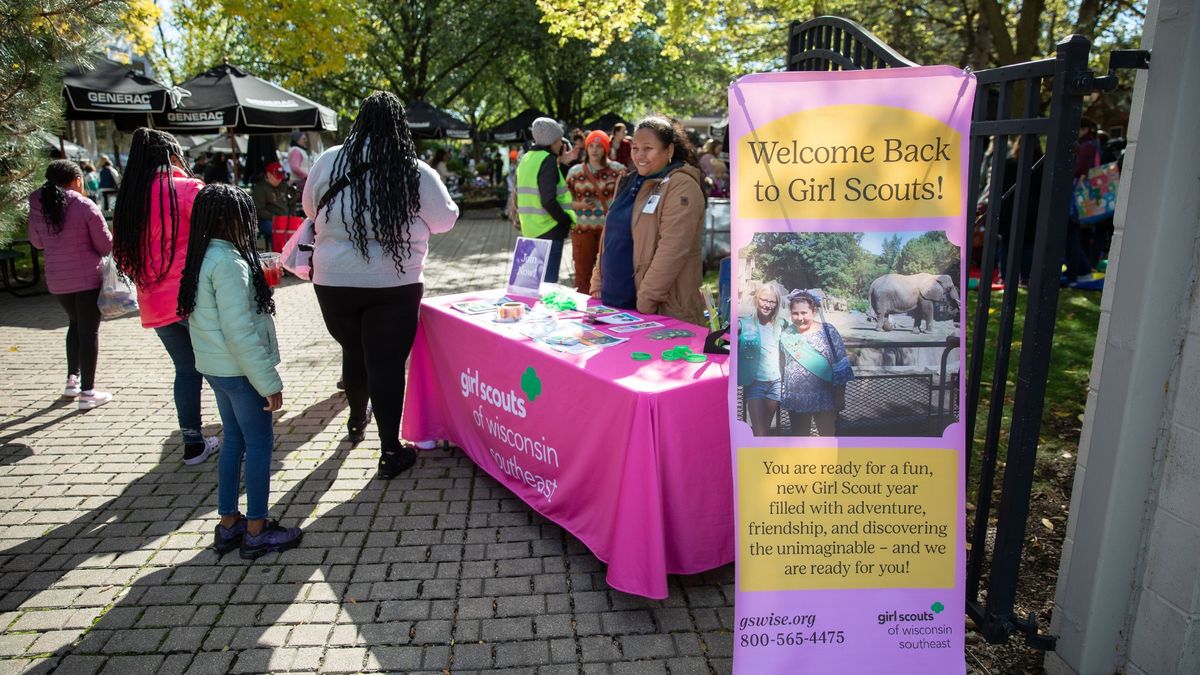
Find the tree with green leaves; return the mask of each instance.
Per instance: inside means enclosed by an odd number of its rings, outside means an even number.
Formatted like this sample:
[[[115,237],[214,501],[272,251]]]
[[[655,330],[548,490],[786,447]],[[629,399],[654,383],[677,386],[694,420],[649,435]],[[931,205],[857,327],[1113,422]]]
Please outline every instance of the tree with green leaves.
[[[877,264],[883,269],[883,273],[887,273],[894,270],[902,249],[902,241],[899,234],[893,234],[883,241],[880,254],[877,259]]]
[[[0,11],[0,242],[6,242],[25,225],[27,196],[41,180],[48,156],[44,132],[56,134],[64,127],[62,87],[63,67],[86,62],[103,39],[123,34],[139,49],[147,49],[152,38],[150,30],[159,12],[151,0],[6,0]]]
[[[173,44],[162,44],[161,51],[168,61],[163,70],[170,72],[175,83],[182,82],[222,62],[227,62],[301,93],[312,95],[314,82],[327,82],[330,89],[341,92],[356,106],[362,92],[354,86],[337,86],[345,74],[358,71],[354,67],[358,59],[365,58],[372,44],[371,23],[364,20],[366,5],[358,0],[298,0],[282,3],[265,0],[176,0],[172,7],[172,19],[181,37]],[[323,102],[325,97],[314,97]]]
[[[532,1],[498,2],[487,0],[303,0],[281,4],[270,0],[179,0],[174,13],[182,36],[174,57],[187,77],[225,59],[350,114],[373,89],[394,92],[402,101],[422,100],[439,107],[449,107],[491,70],[512,42],[537,23],[538,16]]]
[[[610,111],[632,114],[651,108],[683,113],[723,108],[726,86],[732,77],[727,60],[714,57],[714,51],[686,44],[678,58],[666,55],[671,48],[663,36],[645,24],[635,28],[627,39],[602,43],[553,35],[536,0],[412,0],[401,4],[385,0],[304,0],[280,5],[263,0],[177,0],[174,14],[182,36],[175,50],[176,70],[188,76],[224,59],[352,115],[362,97],[376,89],[389,90],[405,101],[422,100],[458,113],[479,127],[497,123],[526,107],[537,107],[558,118],[578,123]],[[338,30],[330,31],[324,25],[332,16]]]
[[[895,271],[901,274],[929,273],[934,274],[949,274],[957,278],[960,256],[958,247],[949,242],[943,231],[930,231],[906,242],[896,262]]]
[[[858,283],[855,275],[856,261],[865,253],[860,244],[863,235],[859,233],[756,233],[753,238],[748,255],[762,280],[777,280],[789,289],[821,289],[835,295],[852,295]]]
[[[916,63],[970,65],[978,69],[1020,62],[1052,54],[1056,41],[1075,31],[1101,45],[1119,43],[1130,26],[1140,27],[1145,11],[1146,0],[874,0],[587,0],[537,0],[554,35],[593,42],[601,46],[628,39],[641,26],[649,26],[663,37],[669,54],[685,45],[713,46],[728,53],[741,72],[777,69],[782,63],[787,26],[793,21],[802,21],[825,15],[836,15],[858,22]]]
[[[722,109],[726,95],[725,85],[732,76],[720,62],[698,59],[676,60],[664,56],[662,39],[652,30],[638,30],[628,41],[613,43],[598,54],[593,43],[570,39],[561,44],[540,25],[536,33],[514,47],[502,81],[525,107],[538,108],[557,118],[581,124],[611,111],[634,116],[652,109],[663,109],[669,112],[689,111],[694,108]]]

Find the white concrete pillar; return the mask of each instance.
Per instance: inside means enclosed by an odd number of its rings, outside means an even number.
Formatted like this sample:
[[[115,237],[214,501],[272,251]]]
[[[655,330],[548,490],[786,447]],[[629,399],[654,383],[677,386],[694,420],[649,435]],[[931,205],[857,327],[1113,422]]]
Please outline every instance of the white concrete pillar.
[[[1197,267],[1197,241],[1200,212],[1200,8],[1194,0],[1150,0],[1142,46],[1153,51],[1151,70],[1137,74],[1110,266],[1102,299],[1102,311],[1051,629],[1060,639],[1057,652],[1047,655],[1046,669],[1053,674],[1111,675],[1116,672],[1182,673],[1180,655],[1193,619],[1179,606],[1173,615],[1148,604],[1138,627],[1149,641],[1131,645],[1146,569],[1156,556],[1167,556],[1158,562],[1179,560],[1187,551],[1177,545],[1186,528],[1154,529],[1157,497],[1166,467],[1172,414],[1200,420],[1200,408],[1179,411],[1181,350],[1195,306],[1190,303]],[[1145,654],[1145,649],[1167,650],[1151,671],[1129,664],[1130,651]],[[1200,358],[1194,348],[1188,358]]]

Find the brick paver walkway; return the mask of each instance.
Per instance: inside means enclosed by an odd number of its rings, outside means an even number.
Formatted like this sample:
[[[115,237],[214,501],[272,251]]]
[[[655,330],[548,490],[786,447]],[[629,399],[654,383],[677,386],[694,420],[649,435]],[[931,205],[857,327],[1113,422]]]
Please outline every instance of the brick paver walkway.
[[[132,316],[103,323],[98,385],[117,395],[111,404],[85,413],[56,397],[62,384],[65,317],[51,296],[20,299],[0,293],[0,672],[119,673],[190,673],[319,671],[591,673],[728,673],[731,665],[732,567],[697,576],[672,578],[670,598],[659,603],[612,590],[604,583],[604,567],[577,540],[527,507],[453,448],[423,453],[413,472],[386,483],[373,477],[379,449],[373,428],[357,449],[345,443],[345,400],[335,389],[339,352],[323,326],[311,286],[292,279],[277,294],[286,409],[277,416],[271,499],[273,515],[308,532],[301,548],[249,564],[232,554],[220,559],[207,549],[215,519],[215,461],[191,468],[183,465],[171,396],[171,365],[157,338]],[[503,221],[464,218],[453,232],[435,239],[427,276],[427,295],[498,286],[514,234]],[[206,389],[204,408],[206,432],[220,431],[215,407]]]

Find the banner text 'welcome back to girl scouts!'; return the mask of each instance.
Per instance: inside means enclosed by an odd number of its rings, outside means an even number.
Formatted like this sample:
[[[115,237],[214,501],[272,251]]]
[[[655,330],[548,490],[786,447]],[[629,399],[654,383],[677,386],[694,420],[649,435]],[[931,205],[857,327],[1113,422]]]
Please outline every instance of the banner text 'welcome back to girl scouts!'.
[[[975,78],[950,66],[833,73],[775,73],[746,76],[730,90],[730,142],[734,172],[732,240],[736,359],[729,392],[737,513],[737,583],[734,670],[738,673],[964,673],[965,462],[963,367],[968,142]]]

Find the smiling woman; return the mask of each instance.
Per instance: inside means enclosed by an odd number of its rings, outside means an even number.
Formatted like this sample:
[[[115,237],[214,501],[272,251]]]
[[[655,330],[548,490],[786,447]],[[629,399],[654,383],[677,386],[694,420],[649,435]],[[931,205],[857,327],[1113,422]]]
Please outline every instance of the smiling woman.
[[[619,186],[607,217],[599,256],[592,275],[591,294],[611,306],[671,317],[695,324],[703,324],[703,304],[699,290],[702,279],[700,242],[706,202],[698,163],[694,151],[678,121],[656,115],[645,118],[637,125],[631,145],[631,156],[636,174],[626,177]]]

